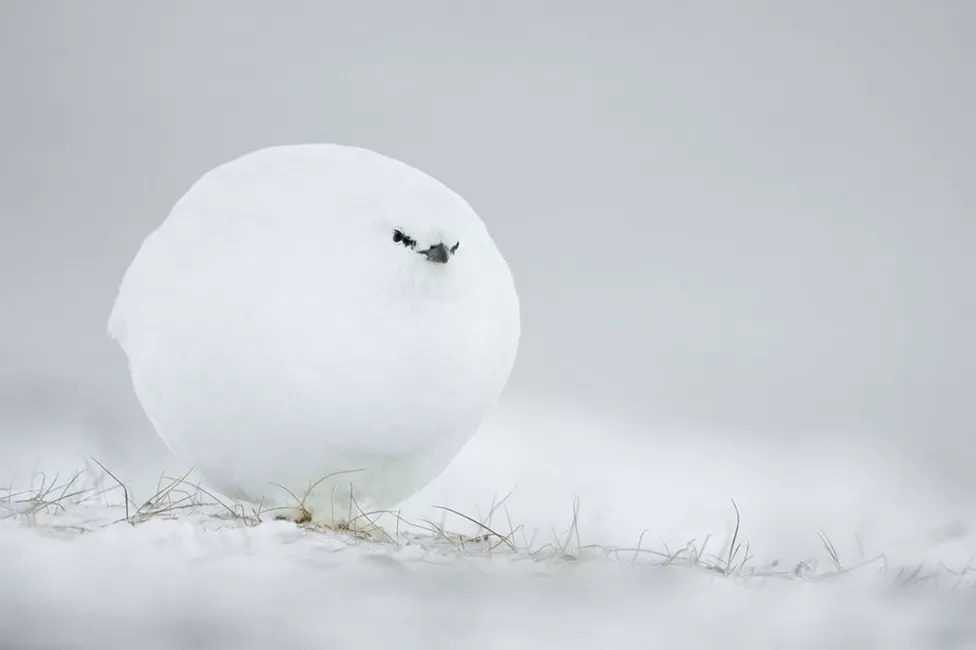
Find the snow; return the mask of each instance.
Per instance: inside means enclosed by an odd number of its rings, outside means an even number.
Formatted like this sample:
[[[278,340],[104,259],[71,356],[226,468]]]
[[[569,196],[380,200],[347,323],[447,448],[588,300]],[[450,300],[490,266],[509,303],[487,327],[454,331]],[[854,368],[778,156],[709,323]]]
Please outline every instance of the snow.
[[[16,478],[0,515],[0,636],[6,647],[77,648],[374,648],[594,648],[858,648],[971,648],[976,641],[974,577],[967,571],[976,543],[971,506],[940,493],[904,459],[872,447],[822,439],[803,451],[752,442],[740,432],[665,429],[649,432],[631,423],[556,404],[510,405],[494,414],[442,475],[403,507],[401,523],[372,538],[269,520],[257,524],[244,509],[235,517],[187,485],[174,483],[167,497],[155,497],[157,477],[132,490],[128,524],[115,481],[91,467],[71,488],[46,489],[45,502],[65,505],[28,508]],[[487,524],[515,545],[514,552],[496,538],[460,544],[423,530],[424,520],[470,535],[485,532],[437,504],[478,519],[511,491]],[[731,497],[742,514],[737,538],[742,544],[729,571],[726,560],[735,518]],[[102,491],[62,500],[59,495],[88,487]],[[819,533],[836,549],[839,571]]]
[[[248,154],[210,170],[179,200],[163,224],[146,239],[123,279],[108,327],[128,355],[134,389],[151,423],[176,455],[202,473],[208,485],[230,496],[269,506],[288,507],[295,518],[307,511],[316,522],[329,522],[345,516],[353,507],[390,507],[412,495],[438,475],[474,433],[498,398],[514,365],[519,336],[519,305],[511,273],[480,218],[460,196],[419,170],[366,149],[335,145],[276,146]]]
[[[761,585],[748,585],[682,568],[629,567],[603,562],[572,566],[468,558],[451,561],[409,549],[381,553],[368,546],[344,545],[280,522],[249,529],[204,530],[185,522],[154,522],[135,529],[121,526],[68,543],[19,529],[2,536],[4,585],[19,585],[20,597],[3,607],[0,635],[28,647],[63,648],[258,648],[385,647],[408,648],[593,648],[607,643],[614,647],[727,648],[909,648],[964,647],[945,643],[953,634],[972,633],[972,619],[964,618],[970,598],[850,580],[846,583],[768,581]]]

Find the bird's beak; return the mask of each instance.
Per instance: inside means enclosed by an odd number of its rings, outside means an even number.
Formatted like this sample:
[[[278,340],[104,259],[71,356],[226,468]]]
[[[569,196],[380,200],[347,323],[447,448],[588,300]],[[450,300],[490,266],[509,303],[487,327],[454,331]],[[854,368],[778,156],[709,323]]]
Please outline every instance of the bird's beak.
[[[447,263],[450,258],[450,253],[446,246],[442,243],[441,243],[418,252],[426,256],[429,261],[442,264]]]

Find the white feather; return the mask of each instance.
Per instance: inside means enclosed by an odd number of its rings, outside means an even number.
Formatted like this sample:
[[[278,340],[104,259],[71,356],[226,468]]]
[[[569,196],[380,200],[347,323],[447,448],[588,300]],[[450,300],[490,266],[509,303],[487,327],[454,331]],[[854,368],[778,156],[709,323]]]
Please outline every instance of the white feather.
[[[331,473],[360,470],[322,482],[304,505],[317,520],[343,519],[348,513],[350,489],[361,506],[386,508],[406,499],[437,476],[473,434],[504,388],[515,360],[520,332],[518,299],[509,269],[479,217],[461,197],[419,170],[366,149],[324,144],[274,147],[251,153],[209,171],[181,198],[163,224],[147,238],[124,276],[108,327],[127,354],[135,392],[153,426],[180,459],[196,468],[213,488],[230,496],[273,505],[292,501],[274,482],[302,496],[311,484]],[[445,264],[432,263],[416,251],[438,243],[459,244],[458,252]],[[415,250],[392,241],[397,228],[418,241]]]

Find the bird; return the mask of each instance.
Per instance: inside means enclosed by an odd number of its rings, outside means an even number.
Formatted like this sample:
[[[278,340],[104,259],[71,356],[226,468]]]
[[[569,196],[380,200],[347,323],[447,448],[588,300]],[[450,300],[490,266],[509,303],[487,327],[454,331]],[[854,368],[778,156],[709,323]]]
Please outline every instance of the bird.
[[[224,162],[202,175],[175,204],[163,222],[145,238],[122,277],[108,322],[108,332],[125,354],[134,393],[154,430],[179,460],[193,468],[211,489],[230,498],[287,513],[290,519],[348,527],[368,509],[387,509],[409,498],[437,477],[468,441],[503,394],[516,360],[521,332],[519,299],[511,270],[479,216],[462,196],[419,168],[369,149],[332,142],[265,147]]]

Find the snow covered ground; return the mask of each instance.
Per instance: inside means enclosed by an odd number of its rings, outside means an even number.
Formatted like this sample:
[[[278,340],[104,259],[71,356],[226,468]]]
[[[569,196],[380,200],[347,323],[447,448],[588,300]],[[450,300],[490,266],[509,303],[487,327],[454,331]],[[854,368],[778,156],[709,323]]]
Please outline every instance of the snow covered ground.
[[[126,484],[131,502],[126,511],[118,483],[85,458],[48,449],[52,467],[42,461],[7,477],[9,487],[0,491],[0,640],[4,648],[468,648],[907,648],[976,648],[976,583],[967,570],[976,547],[972,511],[913,470],[911,463],[870,446],[815,440],[805,450],[755,442],[734,433],[636,430],[631,425],[552,405],[499,411],[440,478],[394,515],[378,515],[385,533],[368,526],[370,537],[303,528],[227,504],[229,510],[192,485],[193,477],[171,482],[133,466],[108,467]],[[179,467],[166,467],[166,475],[179,479]],[[733,498],[741,516],[737,532]]]

